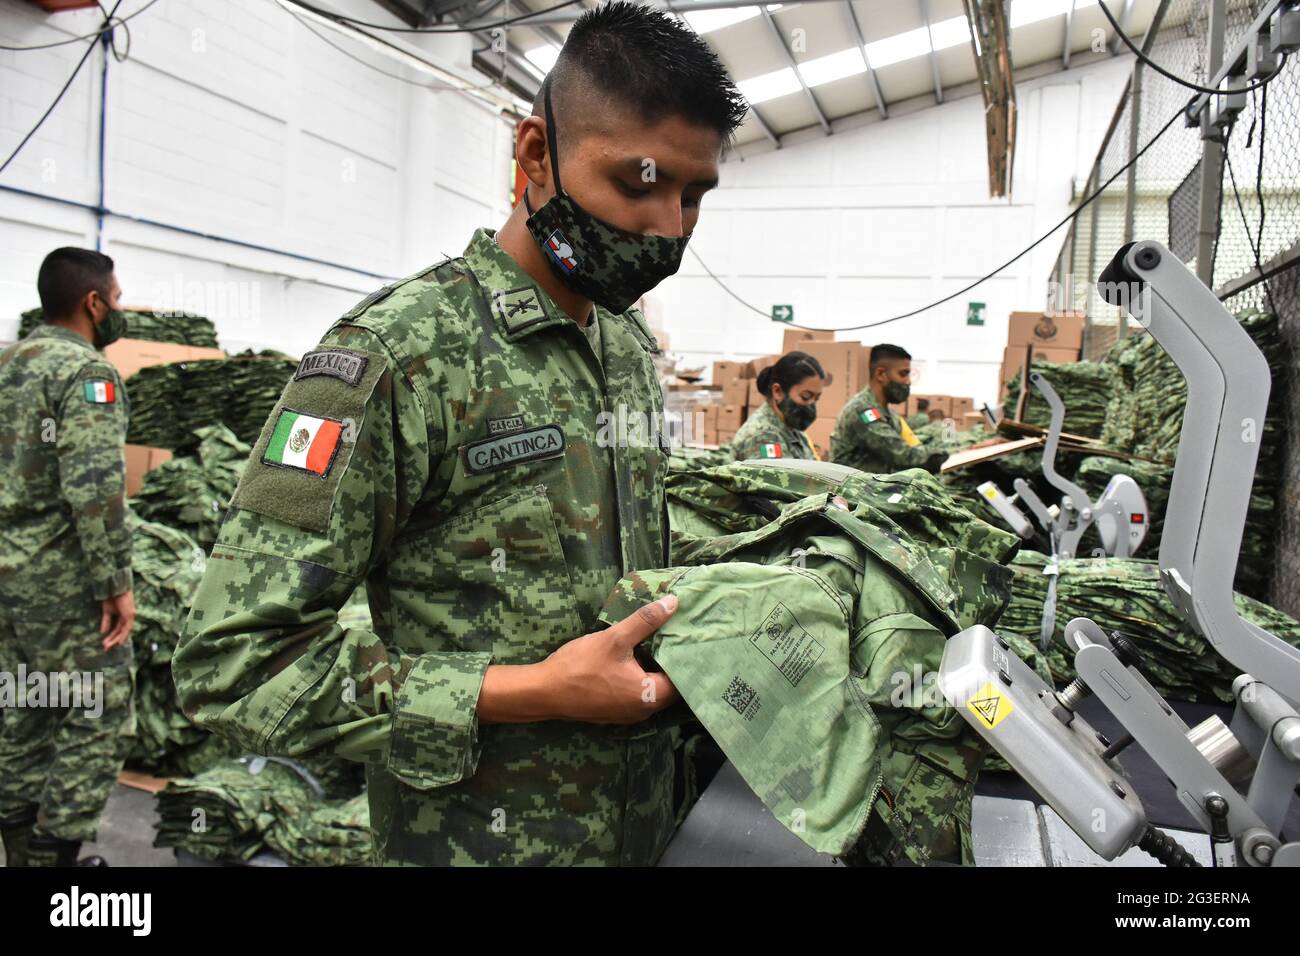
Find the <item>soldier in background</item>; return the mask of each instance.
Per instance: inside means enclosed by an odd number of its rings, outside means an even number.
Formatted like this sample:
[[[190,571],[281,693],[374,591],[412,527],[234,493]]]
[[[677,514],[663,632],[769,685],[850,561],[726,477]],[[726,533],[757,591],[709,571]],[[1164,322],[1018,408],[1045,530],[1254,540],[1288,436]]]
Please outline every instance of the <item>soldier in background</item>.
[[[826,383],[824,370],[815,358],[801,351],[792,351],[784,355],[773,365],[760,370],[755,386],[765,399],[763,406],[752,414],[741,427],[729,445],[734,460],[788,458],[803,459],[817,459],[817,454],[805,431],[816,420],[816,404]]]
[[[910,468],[922,468],[936,474],[948,453],[922,445],[908,424],[888,407],[906,402],[910,392],[911,355],[899,346],[883,344],[872,347],[869,363],[869,384],[847,403],[838,416],[831,440],[832,461],[870,473],[891,473]]]
[[[675,598],[657,601],[601,631],[597,616],[616,581],[632,570],[667,566],[666,441],[660,434],[610,432],[609,421],[662,420],[663,397],[652,360],[658,343],[632,303],[677,268],[699,215],[700,198],[717,183],[721,150],[747,109],[719,60],[693,32],[662,12],[618,1],[588,11],[575,22],[529,116],[517,128],[516,159],[530,182],[501,231],[478,229],[464,254],[376,292],[345,314],[304,359],[267,423],[234,496],[172,664],[181,705],[190,717],[257,753],[337,755],[365,762],[377,860],[386,865],[507,864],[653,864],[673,833],[673,687],[664,674],[642,670],[632,651],[675,610]],[[364,580],[375,626],[341,627],[337,611]]]
[[[95,839],[98,819],[128,750],[133,729],[130,636],[135,616],[125,486],[124,447],[128,414],[121,378],[99,351],[126,331],[112,259],[91,250],[67,247],[54,250],[42,262],[37,283],[46,323],[0,353],[0,682],[0,829],[8,865],[75,865],[81,842]],[[103,865],[94,856],[82,864]]]

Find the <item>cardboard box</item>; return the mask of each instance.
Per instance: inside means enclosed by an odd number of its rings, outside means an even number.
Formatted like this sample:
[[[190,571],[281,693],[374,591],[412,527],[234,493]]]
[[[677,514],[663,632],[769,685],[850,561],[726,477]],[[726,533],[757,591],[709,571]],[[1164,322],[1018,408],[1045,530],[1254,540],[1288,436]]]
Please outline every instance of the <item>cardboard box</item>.
[[[746,364],[734,361],[714,361],[712,369],[712,384],[724,386],[732,381],[746,377]]]
[[[966,397],[952,397],[951,402],[950,416],[960,424],[966,415],[974,410],[974,404],[973,399]],[[975,413],[982,417],[982,413]]]
[[[830,380],[825,387],[818,403],[819,417],[833,417],[859,391],[866,380],[866,365],[862,346],[859,342],[807,341],[802,350],[817,359]]]
[[[834,341],[834,331],[814,331],[799,329],[786,329],[783,336],[782,354],[792,351],[807,351],[803,346],[807,343],[813,341]]]
[[[963,414],[961,418],[957,420],[957,426],[958,430],[965,431],[983,423],[984,417],[982,411],[971,411]]]
[[[711,445],[715,446],[719,444],[718,439],[718,433],[716,428],[706,428],[700,437],[700,443],[706,445]]]
[[[124,450],[126,469],[126,493],[129,498],[139,493],[146,473],[172,457],[171,450],[131,444],[125,444]]]
[[[752,383],[750,379],[736,379],[724,384],[722,391],[722,402],[723,406],[734,405],[744,408],[748,405],[747,397]]]
[[[127,379],[142,368],[163,364],[208,359],[223,359],[227,357],[223,350],[124,338],[108,345],[104,351],[105,355],[118,371],[123,379]]]
[[[926,415],[932,409],[938,409],[946,419],[951,416],[951,397],[946,395],[924,394],[911,394],[908,399],[906,409],[906,416],[922,413],[921,404],[924,400],[928,406],[925,410]]]
[[[781,355],[767,355],[752,360],[746,363],[746,371],[744,377],[748,379],[756,379],[760,371],[776,363],[780,359]]]
[[[724,445],[729,443],[734,439],[737,432],[734,430],[729,431],[719,430],[716,435],[716,440],[715,444],[720,445]]]
[[[718,432],[727,431],[735,431],[739,429],[744,419],[745,406],[734,404],[719,406],[716,418]]]
[[[1050,314],[1042,312],[1012,312],[1010,316],[1008,338],[1008,346],[1032,344],[1037,347],[1081,350],[1085,317],[1079,313]]]
[[[837,419],[832,417],[819,416],[806,431],[807,436],[817,448],[823,460],[830,460],[830,440]]]
[[[761,407],[767,400],[758,389],[755,380],[747,380],[747,386],[746,405],[748,410],[752,411]]]
[[[704,431],[716,431],[718,427],[718,414],[721,407],[717,404],[703,405],[700,409],[703,414]]]

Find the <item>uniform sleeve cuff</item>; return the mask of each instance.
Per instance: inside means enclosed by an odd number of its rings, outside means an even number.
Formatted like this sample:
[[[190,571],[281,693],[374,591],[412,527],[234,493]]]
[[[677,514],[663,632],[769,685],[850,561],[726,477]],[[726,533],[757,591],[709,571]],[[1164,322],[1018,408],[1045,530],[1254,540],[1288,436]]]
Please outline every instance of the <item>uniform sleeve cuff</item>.
[[[131,567],[117,569],[110,577],[92,585],[92,597],[97,600],[107,600],[127,592],[133,589],[133,576]]]
[[[492,660],[491,653],[440,652],[419,655],[397,693],[387,769],[406,784],[419,789],[428,789],[451,784],[472,776],[476,768],[481,748],[478,733],[477,702],[487,668]]]

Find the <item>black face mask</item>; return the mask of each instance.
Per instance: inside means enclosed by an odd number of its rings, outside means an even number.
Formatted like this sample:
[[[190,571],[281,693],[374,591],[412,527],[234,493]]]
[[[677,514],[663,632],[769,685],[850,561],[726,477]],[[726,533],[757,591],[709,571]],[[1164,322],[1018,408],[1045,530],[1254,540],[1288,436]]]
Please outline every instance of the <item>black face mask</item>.
[[[888,404],[899,404],[905,402],[908,398],[910,394],[910,386],[896,382],[886,382],[884,390],[885,399]]]
[[[93,344],[96,349],[101,350],[124,336],[128,328],[128,319],[125,313],[117,309],[109,309],[104,318],[93,324]]]
[[[539,209],[533,210],[525,188],[524,199],[529,216],[526,225],[556,275],[566,287],[614,313],[623,313],[639,298],[669,276],[677,272],[689,238],[638,234],[624,230],[592,215],[562,189],[558,165],[557,143],[551,104],[549,77],[543,86],[549,154],[556,193]]]
[[[787,394],[777,403],[777,407],[787,425],[801,432],[807,429],[816,419],[816,404],[798,404]]]

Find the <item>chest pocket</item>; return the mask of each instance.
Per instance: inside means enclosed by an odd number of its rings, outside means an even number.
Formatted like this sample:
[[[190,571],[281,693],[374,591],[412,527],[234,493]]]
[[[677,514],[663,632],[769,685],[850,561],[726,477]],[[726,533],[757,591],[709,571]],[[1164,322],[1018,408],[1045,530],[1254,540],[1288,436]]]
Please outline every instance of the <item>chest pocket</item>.
[[[413,653],[441,650],[492,651],[497,664],[535,663],[583,631],[573,585],[545,487],[536,484],[452,519],[402,542],[388,568],[393,604],[399,618],[415,619],[416,626],[399,628],[428,645],[402,648]]]

